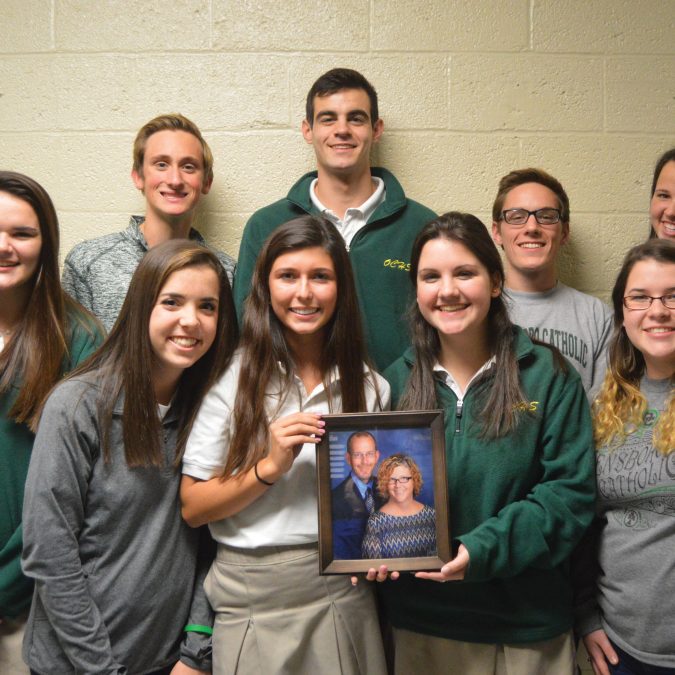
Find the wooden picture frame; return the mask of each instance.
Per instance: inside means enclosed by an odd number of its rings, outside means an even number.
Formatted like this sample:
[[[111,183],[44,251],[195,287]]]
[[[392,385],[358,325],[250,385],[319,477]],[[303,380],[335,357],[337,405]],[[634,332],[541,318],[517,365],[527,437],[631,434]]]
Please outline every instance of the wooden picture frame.
[[[326,432],[317,447],[317,467],[320,575],[361,573],[385,563],[390,571],[437,570],[451,558],[443,414],[443,410],[323,415]],[[380,510],[373,507],[372,492],[368,497],[372,511],[370,516],[364,504],[368,503],[354,481],[354,473],[360,471],[362,475],[372,467],[354,466],[354,462],[375,462],[372,477],[380,468],[383,461],[395,454],[405,454],[414,460],[422,480],[415,501],[426,506],[426,534],[428,539],[432,507],[435,512],[436,551],[428,548],[426,553],[399,557],[362,557],[361,545],[366,538],[365,550],[392,551],[405,551],[406,547],[398,536],[392,534],[395,547],[371,547],[376,524],[387,520],[381,514],[375,519],[372,514]],[[368,452],[347,455],[347,442],[353,434],[366,439],[365,448],[376,448]],[[410,522],[410,533],[418,532],[412,520],[404,521],[389,517],[397,531],[405,533]],[[393,499],[389,486],[399,487],[391,481],[381,488]],[[378,499],[385,500],[384,495],[378,491]],[[378,485],[375,478],[372,489]]]

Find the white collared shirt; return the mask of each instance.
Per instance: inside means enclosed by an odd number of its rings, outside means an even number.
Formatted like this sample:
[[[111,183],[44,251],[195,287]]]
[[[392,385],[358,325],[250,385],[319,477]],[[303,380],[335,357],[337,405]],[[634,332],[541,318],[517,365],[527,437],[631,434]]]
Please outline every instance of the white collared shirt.
[[[236,548],[251,549],[263,546],[303,544],[316,542],[318,538],[316,470],[315,465],[316,445],[309,443],[304,445],[289,471],[278,479],[264,494],[237,514],[209,524],[211,534],[216,541]],[[207,480],[222,473],[233,434],[232,418],[241,364],[241,351],[237,351],[227,371],[205,396],[190,434],[183,459],[183,473],[202,480]],[[308,394],[297,375],[291,388],[280,397],[278,383],[272,383],[268,388],[266,403],[268,417],[273,420],[299,411],[329,413],[328,394],[322,383]],[[390,397],[389,384],[380,376],[368,370],[365,390],[367,412],[380,410],[373,381],[376,381],[383,409],[388,409]],[[341,412],[341,401],[339,375],[335,368],[329,383],[333,412]]]
[[[342,220],[334,212],[323,205],[317,197],[315,189],[319,179],[312,180],[309,190],[311,201],[318,211],[335,225],[342,236],[348,249],[354,236],[364,227],[375,210],[384,201],[386,196],[384,182],[380,177],[372,176],[372,180],[375,185],[375,191],[363,204],[357,207],[351,207],[346,210]]]
[[[444,368],[438,361],[434,365],[433,370],[437,378],[444,382],[457,396],[459,406],[463,405],[463,398],[470,385],[484,372],[491,368],[496,362],[495,356],[493,356],[481,366],[471,378],[463,391],[451,373]]]

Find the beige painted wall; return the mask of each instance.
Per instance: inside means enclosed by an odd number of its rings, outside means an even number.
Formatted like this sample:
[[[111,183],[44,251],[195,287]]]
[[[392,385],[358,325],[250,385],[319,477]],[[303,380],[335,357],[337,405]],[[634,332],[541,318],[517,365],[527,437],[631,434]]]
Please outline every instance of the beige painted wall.
[[[337,65],[359,68],[378,88],[386,132],[373,160],[395,171],[409,195],[437,210],[469,210],[487,221],[499,177],[514,168],[537,164],[560,178],[571,196],[573,238],[563,262],[562,278],[585,291],[606,297],[624,250],[645,237],[652,167],[659,153],[675,144],[675,2],[671,0],[350,0],[171,0],[2,0],[0,28],[0,166],[31,174],[46,186],[61,215],[64,255],[76,241],[126,226],[130,212],[141,212],[144,204],[129,179],[132,141],[136,130],[155,114],[179,110],[199,124],[214,149],[216,181],[199,214],[199,225],[208,238],[236,256],[242,227],[251,211],[285,194],[290,184],[314,163],[299,133],[305,92],[320,73]]]
[[[285,194],[291,182],[313,166],[312,155],[299,135],[305,93],[317,75],[336,65],[359,68],[378,88],[386,132],[373,160],[395,171],[409,195],[437,210],[468,210],[487,221],[499,176],[526,164],[544,167],[562,180],[572,200],[572,237],[563,266],[563,279],[583,290],[606,297],[625,249],[645,237],[652,167],[660,152],[675,145],[675,2],[671,0],[345,0],[171,0],[2,0],[0,19],[0,166],[30,174],[46,186],[61,213],[64,255],[76,241],[124,227],[131,212],[142,212],[143,202],[129,179],[132,141],[136,130],[155,114],[179,110],[200,125],[215,153],[216,182],[199,215],[199,225],[210,240],[236,256],[242,227],[252,211]]]

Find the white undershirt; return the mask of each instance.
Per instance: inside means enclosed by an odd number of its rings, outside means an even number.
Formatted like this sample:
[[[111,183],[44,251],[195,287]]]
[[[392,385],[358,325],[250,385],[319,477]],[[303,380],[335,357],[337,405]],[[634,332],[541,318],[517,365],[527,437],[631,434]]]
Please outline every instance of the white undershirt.
[[[385,199],[384,181],[378,177],[370,177],[375,185],[374,193],[361,205],[357,207],[351,207],[346,210],[342,220],[336,214],[321,203],[316,194],[315,188],[318,182],[318,178],[312,181],[309,189],[310,199],[317,210],[335,225],[342,236],[348,249],[353,238],[366,224],[373,213]]]
[[[438,362],[434,365],[433,370],[437,378],[444,382],[456,395],[459,403],[461,406],[465,394],[471,384],[484,372],[491,368],[496,362],[495,356],[493,356],[481,366],[471,378],[463,391],[461,388],[449,371],[448,371]]]

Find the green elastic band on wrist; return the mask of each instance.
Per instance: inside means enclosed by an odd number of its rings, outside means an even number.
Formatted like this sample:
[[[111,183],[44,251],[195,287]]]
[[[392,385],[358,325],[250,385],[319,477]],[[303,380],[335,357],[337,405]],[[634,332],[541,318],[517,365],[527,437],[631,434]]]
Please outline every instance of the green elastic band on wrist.
[[[212,627],[202,625],[194,624],[189,624],[184,627],[184,632],[192,632],[201,633],[209,635],[213,635],[213,631]]]

